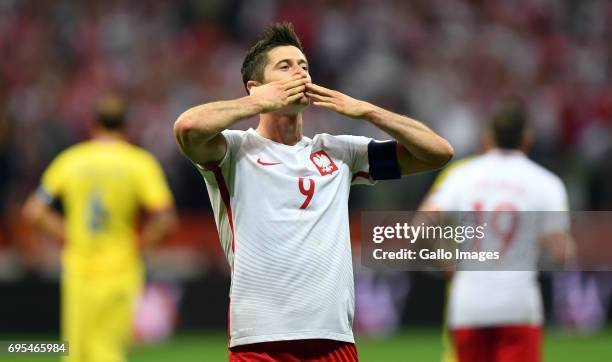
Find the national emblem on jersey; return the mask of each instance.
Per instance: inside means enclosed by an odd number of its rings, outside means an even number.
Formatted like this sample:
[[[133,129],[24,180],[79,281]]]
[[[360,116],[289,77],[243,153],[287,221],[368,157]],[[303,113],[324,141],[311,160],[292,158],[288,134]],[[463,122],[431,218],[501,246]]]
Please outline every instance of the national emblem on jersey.
[[[319,151],[311,153],[310,158],[322,176],[333,173],[338,170],[337,166],[324,150],[319,150]]]

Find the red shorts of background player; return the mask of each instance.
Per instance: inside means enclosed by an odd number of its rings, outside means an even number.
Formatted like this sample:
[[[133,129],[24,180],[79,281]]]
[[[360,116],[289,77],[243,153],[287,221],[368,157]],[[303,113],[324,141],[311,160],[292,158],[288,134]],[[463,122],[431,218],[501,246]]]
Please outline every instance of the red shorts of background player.
[[[459,328],[451,330],[457,355],[459,362],[540,362],[541,358],[541,326],[522,325],[520,326],[505,326],[481,328]]]
[[[354,344],[345,342],[323,339],[309,339],[307,340],[279,341],[250,344],[230,348],[229,355],[229,362],[249,362],[253,361],[264,362],[357,362],[358,358],[356,348]]]

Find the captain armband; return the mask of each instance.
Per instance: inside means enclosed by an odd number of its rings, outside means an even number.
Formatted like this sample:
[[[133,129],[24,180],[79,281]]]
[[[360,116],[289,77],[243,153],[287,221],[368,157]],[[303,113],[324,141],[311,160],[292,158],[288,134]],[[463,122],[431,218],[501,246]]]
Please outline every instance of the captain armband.
[[[380,180],[401,179],[401,173],[397,156],[397,141],[393,140],[385,141],[379,141],[371,140],[368,145],[368,156],[370,177],[374,180]]]

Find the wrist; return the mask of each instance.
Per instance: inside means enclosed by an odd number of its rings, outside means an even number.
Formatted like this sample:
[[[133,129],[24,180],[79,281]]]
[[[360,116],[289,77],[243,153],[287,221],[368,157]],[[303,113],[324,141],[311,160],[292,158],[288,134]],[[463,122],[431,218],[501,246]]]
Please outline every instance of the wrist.
[[[244,101],[242,105],[243,106],[247,109],[251,110],[253,112],[248,112],[251,113],[259,114],[262,113],[265,109],[265,105],[264,107],[263,103],[260,98],[255,94],[250,94],[242,99],[244,100]]]
[[[374,122],[378,110],[376,106],[370,103],[365,101],[361,101],[362,103],[362,107],[363,109],[361,118],[370,122]]]

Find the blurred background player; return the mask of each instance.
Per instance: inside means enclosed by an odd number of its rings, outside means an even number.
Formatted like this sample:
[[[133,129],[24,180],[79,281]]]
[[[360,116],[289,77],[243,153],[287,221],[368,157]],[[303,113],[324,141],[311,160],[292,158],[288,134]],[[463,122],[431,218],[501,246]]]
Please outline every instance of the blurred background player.
[[[521,254],[530,258],[528,266],[520,271],[460,271],[455,274],[450,289],[447,318],[459,362],[515,361],[528,362],[541,360],[541,325],[543,321],[542,303],[537,281],[538,245],[549,252],[555,262],[564,263],[571,259],[572,252],[567,215],[553,211],[567,211],[567,194],[562,181],[555,175],[529,160],[526,156],[531,140],[524,110],[519,101],[509,100],[501,103],[492,118],[490,130],[484,134],[485,154],[460,161],[450,169],[434,187],[421,209],[427,211],[467,211],[482,212],[480,221],[491,224],[491,234],[486,238],[508,243],[503,255]],[[486,212],[507,213],[513,220],[508,226],[496,225],[495,215]],[[529,218],[539,217],[543,220],[536,229],[529,226]],[[543,211],[537,215],[520,211]],[[452,355],[445,356],[449,360],[454,360]]]
[[[178,144],[185,155],[195,164],[205,180],[215,215],[222,245],[232,270],[229,318],[230,342],[229,361],[296,361],[300,360],[333,361],[358,361],[352,329],[354,313],[354,288],[349,229],[348,200],[350,185],[357,183],[373,184],[378,180],[397,179],[404,175],[436,169],[444,165],[454,153],[449,143],[420,122],[312,83],[304,50],[290,23],[276,23],[266,29],[265,35],[246,53],[241,72],[248,95],[241,98],[204,104],[189,109],[178,118],[174,128]],[[302,135],[302,113],[312,100],[314,105],[347,117],[365,120],[389,134],[394,140],[379,142],[363,136],[318,134],[311,139]],[[227,130],[239,121],[259,115],[258,129]]]
[[[91,140],[77,144],[60,153],[47,168],[37,191],[28,198],[23,210],[26,219],[56,239],[65,241],[62,257],[62,302],[61,339],[69,342],[69,355],[65,360],[73,362],[99,361],[104,362],[125,361],[127,348],[130,341],[134,309],[143,284],[143,268],[139,252],[137,222],[141,207],[150,213],[141,233],[144,246],[156,245],[175,224],[173,199],[160,165],[150,153],[127,142],[124,135],[125,118],[123,102],[117,96],[109,95],[101,99],[97,106],[96,122]],[[63,216],[53,208],[54,200],[62,201]]]

